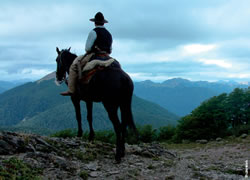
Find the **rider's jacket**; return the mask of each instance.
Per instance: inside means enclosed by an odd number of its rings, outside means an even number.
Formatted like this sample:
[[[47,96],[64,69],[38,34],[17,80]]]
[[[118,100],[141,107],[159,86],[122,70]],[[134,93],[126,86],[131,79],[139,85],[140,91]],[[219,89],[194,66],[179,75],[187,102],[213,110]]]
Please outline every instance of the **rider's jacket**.
[[[86,51],[89,52],[104,52],[110,54],[112,50],[112,36],[108,30],[103,26],[98,26],[95,28],[89,33],[85,48]]]

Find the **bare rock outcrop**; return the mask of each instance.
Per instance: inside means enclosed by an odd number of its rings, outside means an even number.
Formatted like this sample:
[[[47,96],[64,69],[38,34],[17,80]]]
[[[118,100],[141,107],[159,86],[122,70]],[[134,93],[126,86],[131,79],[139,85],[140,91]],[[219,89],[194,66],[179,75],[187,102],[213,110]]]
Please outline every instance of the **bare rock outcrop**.
[[[249,155],[250,139],[248,135],[245,139],[239,138],[231,140],[224,140],[208,142],[205,144],[195,143],[179,144],[151,143],[135,145],[130,145],[126,144],[126,154],[121,163],[119,164],[114,163],[114,155],[115,145],[97,141],[92,143],[83,141],[81,138],[59,138],[45,137],[36,135],[5,132],[0,133],[0,179],[7,179],[13,175],[27,179],[71,179],[73,180],[82,179],[175,179],[242,179],[245,174],[245,160],[249,159]]]

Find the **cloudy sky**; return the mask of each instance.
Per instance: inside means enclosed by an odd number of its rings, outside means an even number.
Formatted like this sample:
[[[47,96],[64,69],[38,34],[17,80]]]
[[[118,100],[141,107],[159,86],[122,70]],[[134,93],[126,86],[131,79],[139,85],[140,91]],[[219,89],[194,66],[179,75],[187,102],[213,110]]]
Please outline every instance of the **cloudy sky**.
[[[156,0],[152,1],[142,0],[128,0],[124,1],[118,0],[71,0],[35,0],[0,0],[0,80],[6,80],[11,81],[25,79],[36,80],[55,70],[56,66],[55,59],[57,55],[56,50],[57,45],[60,49],[71,47],[73,53],[84,54],[85,43],[89,32],[95,25],[88,20],[100,10],[109,22],[106,26],[113,36],[113,51],[112,56],[119,60],[124,70],[129,73],[135,82],[148,79],[159,82],[172,78],[179,77],[191,80],[203,80],[214,81],[221,80],[250,81],[250,0],[211,0],[207,1],[195,0]]]

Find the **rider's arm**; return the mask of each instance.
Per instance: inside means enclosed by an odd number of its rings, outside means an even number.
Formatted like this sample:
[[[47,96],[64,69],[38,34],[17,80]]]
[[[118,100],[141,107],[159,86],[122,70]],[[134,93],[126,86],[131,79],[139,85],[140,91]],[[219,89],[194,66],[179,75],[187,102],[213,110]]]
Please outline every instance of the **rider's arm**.
[[[87,53],[91,51],[95,41],[97,37],[97,35],[95,31],[93,29],[89,34],[86,42],[85,49]]]

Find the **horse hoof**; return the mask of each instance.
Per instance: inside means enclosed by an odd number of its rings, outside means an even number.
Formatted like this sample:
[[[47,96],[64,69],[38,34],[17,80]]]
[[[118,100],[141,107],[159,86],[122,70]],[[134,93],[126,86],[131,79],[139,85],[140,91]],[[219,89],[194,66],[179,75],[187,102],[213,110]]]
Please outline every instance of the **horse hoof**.
[[[82,137],[82,133],[78,133],[77,136],[78,137]]]
[[[89,135],[89,139],[88,137],[89,142],[93,142],[94,140],[94,135]]]
[[[121,158],[125,157],[125,152],[121,152]]]
[[[121,156],[117,156],[116,154],[115,159],[115,164],[117,164],[121,163]]]
[[[114,159],[116,160],[112,163],[115,164],[120,164],[121,163],[121,159]]]

